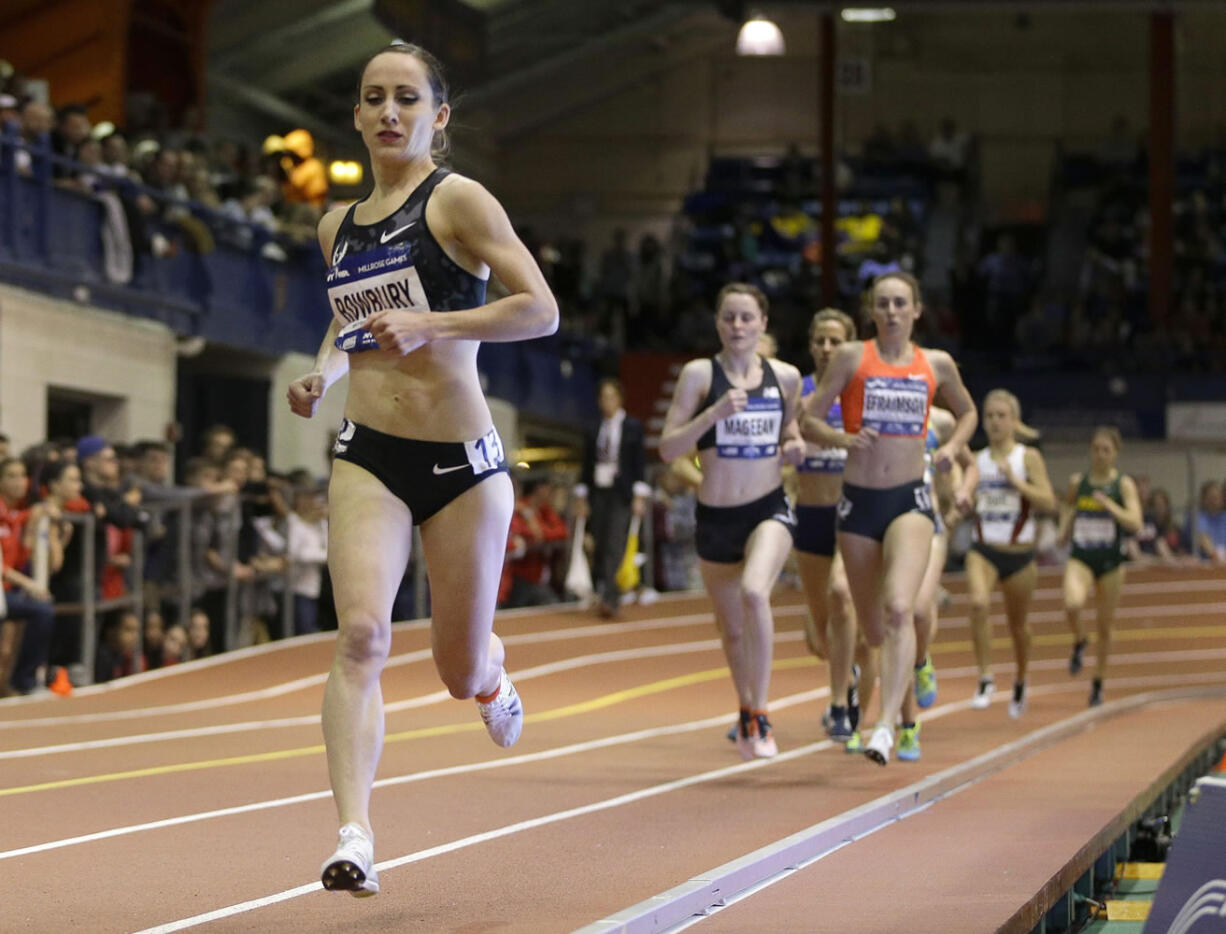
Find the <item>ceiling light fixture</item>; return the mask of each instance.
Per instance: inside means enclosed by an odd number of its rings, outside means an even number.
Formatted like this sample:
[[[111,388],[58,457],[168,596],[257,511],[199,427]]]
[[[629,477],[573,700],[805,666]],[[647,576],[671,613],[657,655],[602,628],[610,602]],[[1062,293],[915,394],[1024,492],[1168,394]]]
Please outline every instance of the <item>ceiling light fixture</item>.
[[[844,8],[841,12],[841,18],[848,23],[867,23],[888,22],[895,21],[897,14],[893,8],[887,7],[883,8]]]
[[[741,26],[736,43],[736,54],[744,56],[775,56],[784,55],[785,45],[783,34],[777,25],[759,14],[754,14]]]

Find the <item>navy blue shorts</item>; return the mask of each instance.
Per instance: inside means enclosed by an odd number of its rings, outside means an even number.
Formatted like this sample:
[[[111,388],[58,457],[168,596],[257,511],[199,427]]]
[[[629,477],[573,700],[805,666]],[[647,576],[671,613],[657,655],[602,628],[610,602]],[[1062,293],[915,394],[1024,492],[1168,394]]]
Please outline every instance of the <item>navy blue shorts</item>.
[[[466,442],[440,442],[419,440],[390,435],[344,418],[332,451],[335,459],[350,462],[368,471],[408,507],[415,523],[421,524],[469,489],[488,477],[500,472],[509,472],[501,442],[495,428],[477,440]]]
[[[930,488],[920,479],[891,488],[881,489],[863,488],[845,482],[837,510],[837,530],[883,541],[889,526],[896,518],[909,513],[918,513],[936,524]]]
[[[794,535],[796,524],[796,517],[781,486],[757,500],[742,505],[727,507],[711,507],[698,502],[696,512],[696,550],[701,559],[716,563],[738,563],[743,561],[746,542],[758,525],[767,520],[778,521]]]
[[[794,546],[797,551],[824,557],[834,557],[836,543],[836,505],[825,506],[799,505],[795,508],[797,519],[797,524],[794,536],[795,542]]]

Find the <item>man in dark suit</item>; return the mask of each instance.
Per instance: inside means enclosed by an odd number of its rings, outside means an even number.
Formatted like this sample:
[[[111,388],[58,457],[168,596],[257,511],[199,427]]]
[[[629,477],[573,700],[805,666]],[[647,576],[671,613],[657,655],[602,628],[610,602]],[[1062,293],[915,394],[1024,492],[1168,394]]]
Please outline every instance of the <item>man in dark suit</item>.
[[[598,400],[602,419],[597,432],[586,439],[581,482],[575,489],[577,515],[590,516],[588,528],[594,540],[593,572],[600,599],[600,614],[607,618],[615,617],[619,611],[621,594],[616,581],[616,574],[625,552],[631,516],[644,516],[651,489],[644,481],[644,439],[642,422],[627,416],[623,407],[624,398],[620,383],[614,379],[605,379],[600,382]]]

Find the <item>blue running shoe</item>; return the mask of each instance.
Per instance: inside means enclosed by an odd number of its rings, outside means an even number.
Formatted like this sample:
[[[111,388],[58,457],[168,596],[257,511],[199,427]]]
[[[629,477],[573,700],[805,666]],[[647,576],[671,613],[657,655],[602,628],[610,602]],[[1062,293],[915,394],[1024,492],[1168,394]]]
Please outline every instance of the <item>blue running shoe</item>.
[[[897,747],[896,755],[899,760],[912,762],[917,761],[921,758],[921,749],[919,737],[920,723],[912,727],[903,727],[900,732]]]
[[[922,709],[929,708],[937,698],[937,675],[929,654],[920,666],[916,667],[914,671],[914,687],[916,703]]]

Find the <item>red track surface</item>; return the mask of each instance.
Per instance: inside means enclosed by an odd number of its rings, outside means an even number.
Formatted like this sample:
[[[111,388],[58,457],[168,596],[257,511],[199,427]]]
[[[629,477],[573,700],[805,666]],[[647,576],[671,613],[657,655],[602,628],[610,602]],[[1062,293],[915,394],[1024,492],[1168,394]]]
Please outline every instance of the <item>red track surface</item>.
[[[240,909],[203,925],[213,931],[563,932],[579,928],[791,834],[1084,710],[1089,682],[1069,679],[1057,576],[1044,574],[1032,619],[1036,638],[1030,709],[1020,722],[1007,718],[1003,691],[987,711],[966,710],[974,679],[960,582],[934,649],[942,693],[922,733],[924,760],[880,768],[820,741],[826,677],[803,647],[799,593],[779,592],[773,719],[783,756],[769,763],[742,763],[723,735],[736,705],[704,597],[671,598],[608,626],[574,610],[503,616],[497,623],[529,715],[521,743],[505,754],[490,744],[471,705],[445,699],[428,657],[428,632],[416,623],[399,627],[383,689],[391,709],[374,810],[383,892],[361,901],[318,889],[317,867],[335,844],[335,827],[317,716],[332,646],[329,635],[282,643],[58,698],[0,704],[0,931],[129,933],[236,906]],[[1226,701],[1171,703],[1112,718],[1085,739],[1066,740],[713,916],[696,927],[721,931],[976,931],[997,927],[1143,786],[1210,728],[1226,722]],[[1121,612],[1107,698],[1187,684],[1226,684],[1226,578],[1206,570],[1132,572]],[[1012,669],[1003,623],[997,622],[997,684],[1007,689]]]

